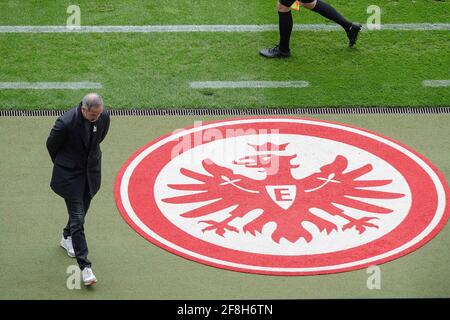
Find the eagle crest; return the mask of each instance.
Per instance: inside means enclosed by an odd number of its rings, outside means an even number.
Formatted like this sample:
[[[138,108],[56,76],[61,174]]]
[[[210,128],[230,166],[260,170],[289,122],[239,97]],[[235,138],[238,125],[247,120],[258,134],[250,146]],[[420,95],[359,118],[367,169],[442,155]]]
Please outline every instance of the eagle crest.
[[[227,218],[221,221],[209,220],[201,220],[203,232],[214,232],[222,237],[227,232],[244,232],[256,236],[257,232],[261,233],[264,226],[270,222],[276,222],[276,228],[270,237],[277,243],[283,238],[293,243],[302,238],[309,243],[312,239],[312,233],[302,226],[302,222],[307,221],[313,224],[321,231],[329,233],[339,228],[343,231],[354,228],[361,234],[369,228],[378,228],[374,214],[389,214],[394,211],[388,208],[371,204],[366,199],[391,199],[402,198],[404,194],[369,189],[389,185],[393,180],[367,180],[360,178],[373,170],[372,164],[366,164],[348,172],[348,159],[340,154],[331,162],[320,167],[320,171],[301,179],[296,179],[290,171],[300,165],[291,165],[291,160],[297,157],[296,155],[282,155],[289,143],[278,145],[269,142],[262,145],[249,145],[255,149],[255,153],[233,161],[234,164],[256,169],[265,174],[265,180],[258,180],[234,173],[232,169],[217,164],[210,159],[203,160],[202,165],[208,174],[199,173],[185,168],[180,169],[181,174],[197,181],[196,183],[182,184],[168,184],[169,188],[182,191],[191,191],[195,193],[165,198],[161,200],[166,203],[177,204],[208,202],[204,205],[180,214],[185,218],[196,218],[208,215],[221,210],[232,208]],[[241,230],[229,224],[235,219],[243,217],[255,209],[263,209],[262,214],[244,225]],[[311,209],[319,209],[331,215],[343,218],[348,222],[340,227],[331,221],[312,213]],[[340,205],[366,212],[360,219],[353,218],[340,209]]]

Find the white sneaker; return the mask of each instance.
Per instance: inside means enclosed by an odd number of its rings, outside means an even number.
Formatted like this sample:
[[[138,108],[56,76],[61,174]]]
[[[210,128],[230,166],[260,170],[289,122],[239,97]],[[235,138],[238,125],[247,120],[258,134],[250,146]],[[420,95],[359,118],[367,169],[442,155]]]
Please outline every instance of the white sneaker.
[[[73,248],[72,239],[70,236],[65,239],[64,236],[63,236],[60,242],[61,247],[65,249],[69,257],[75,257],[75,253]]]
[[[82,272],[83,281],[86,286],[89,286],[94,284],[98,281],[97,280],[91,268],[84,268],[84,269]]]

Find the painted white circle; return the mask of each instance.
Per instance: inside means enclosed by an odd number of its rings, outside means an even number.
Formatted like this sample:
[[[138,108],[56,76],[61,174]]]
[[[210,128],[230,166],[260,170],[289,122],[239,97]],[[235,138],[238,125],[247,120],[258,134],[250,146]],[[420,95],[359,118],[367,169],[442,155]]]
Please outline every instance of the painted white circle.
[[[161,170],[155,182],[154,192],[157,205],[166,218],[179,228],[197,238],[226,248],[261,254],[284,255],[302,255],[328,253],[353,248],[373,241],[382,237],[397,227],[407,215],[411,206],[411,192],[405,179],[391,164],[365,150],[333,140],[301,135],[279,134],[267,134],[263,135],[248,135],[217,140],[194,147],[174,158]],[[300,164],[299,168],[292,169],[293,178],[299,180],[320,171],[320,167],[332,163],[336,156],[344,156],[349,162],[345,173],[370,164],[374,169],[360,178],[367,180],[393,180],[388,186],[367,188],[364,189],[400,193],[406,196],[396,199],[360,199],[365,202],[394,210],[388,214],[372,214],[349,207],[341,206],[345,214],[355,219],[369,216],[377,219],[372,220],[379,228],[369,228],[361,234],[354,228],[343,231],[342,228],[348,221],[341,217],[334,216],[315,208],[311,208],[311,213],[337,225],[337,230],[328,234],[325,230],[321,232],[313,223],[306,221],[301,224],[312,234],[312,241],[307,242],[303,237],[293,243],[283,238],[278,244],[270,237],[276,227],[276,222],[268,222],[260,233],[254,235],[243,232],[243,226],[263,213],[264,207],[259,207],[243,217],[234,220],[229,224],[237,228],[240,232],[227,232],[222,236],[214,232],[203,232],[204,225],[201,221],[208,220],[221,221],[229,217],[232,207],[197,218],[182,218],[181,214],[212,202],[174,204],[162,201],[162,199],[198,193],[194,191],[181,191],[172,189],[167,185],[180,184],[201,183],[179,173],[182,167],[200,173],[209,175],[202,165],[202,160],[209,158],[219,165],[233,170],[235,174],[244,175],[263,184],[266,174],[255,169],[235,164],[232,161],[256,152],[249,144],[260,145],[267,142],[282,144],[288,143],[285,154],[294,154],[298,157],[290,162],[294,164]],[[284,214],[281,207],[280,214]]]

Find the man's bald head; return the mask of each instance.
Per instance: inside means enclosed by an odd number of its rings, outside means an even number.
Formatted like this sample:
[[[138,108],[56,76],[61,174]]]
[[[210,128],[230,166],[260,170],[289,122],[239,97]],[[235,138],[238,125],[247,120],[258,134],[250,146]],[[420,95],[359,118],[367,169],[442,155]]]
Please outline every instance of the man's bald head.
[[[91,122],[94,122],[99,118],[103,111],[103,100],[101,96],[95,93],[88,93],[83,99],[81,108],[84,118]]]
[[[93,109],[91,108],[103,107],[103,100],[101,96],[96,93],[89,93],[83,98],[82,102],[82,106],[89,110]]]

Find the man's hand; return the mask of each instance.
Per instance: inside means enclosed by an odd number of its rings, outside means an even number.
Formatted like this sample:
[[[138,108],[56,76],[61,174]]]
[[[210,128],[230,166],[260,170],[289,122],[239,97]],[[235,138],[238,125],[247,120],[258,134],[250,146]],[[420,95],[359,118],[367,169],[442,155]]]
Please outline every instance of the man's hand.
[[[53,163],[55,161],[56,155],[58,151],[66,140],[66,129],[64,123],[59,119],[57,119],[50,133],[46,143],[47,148]]]

